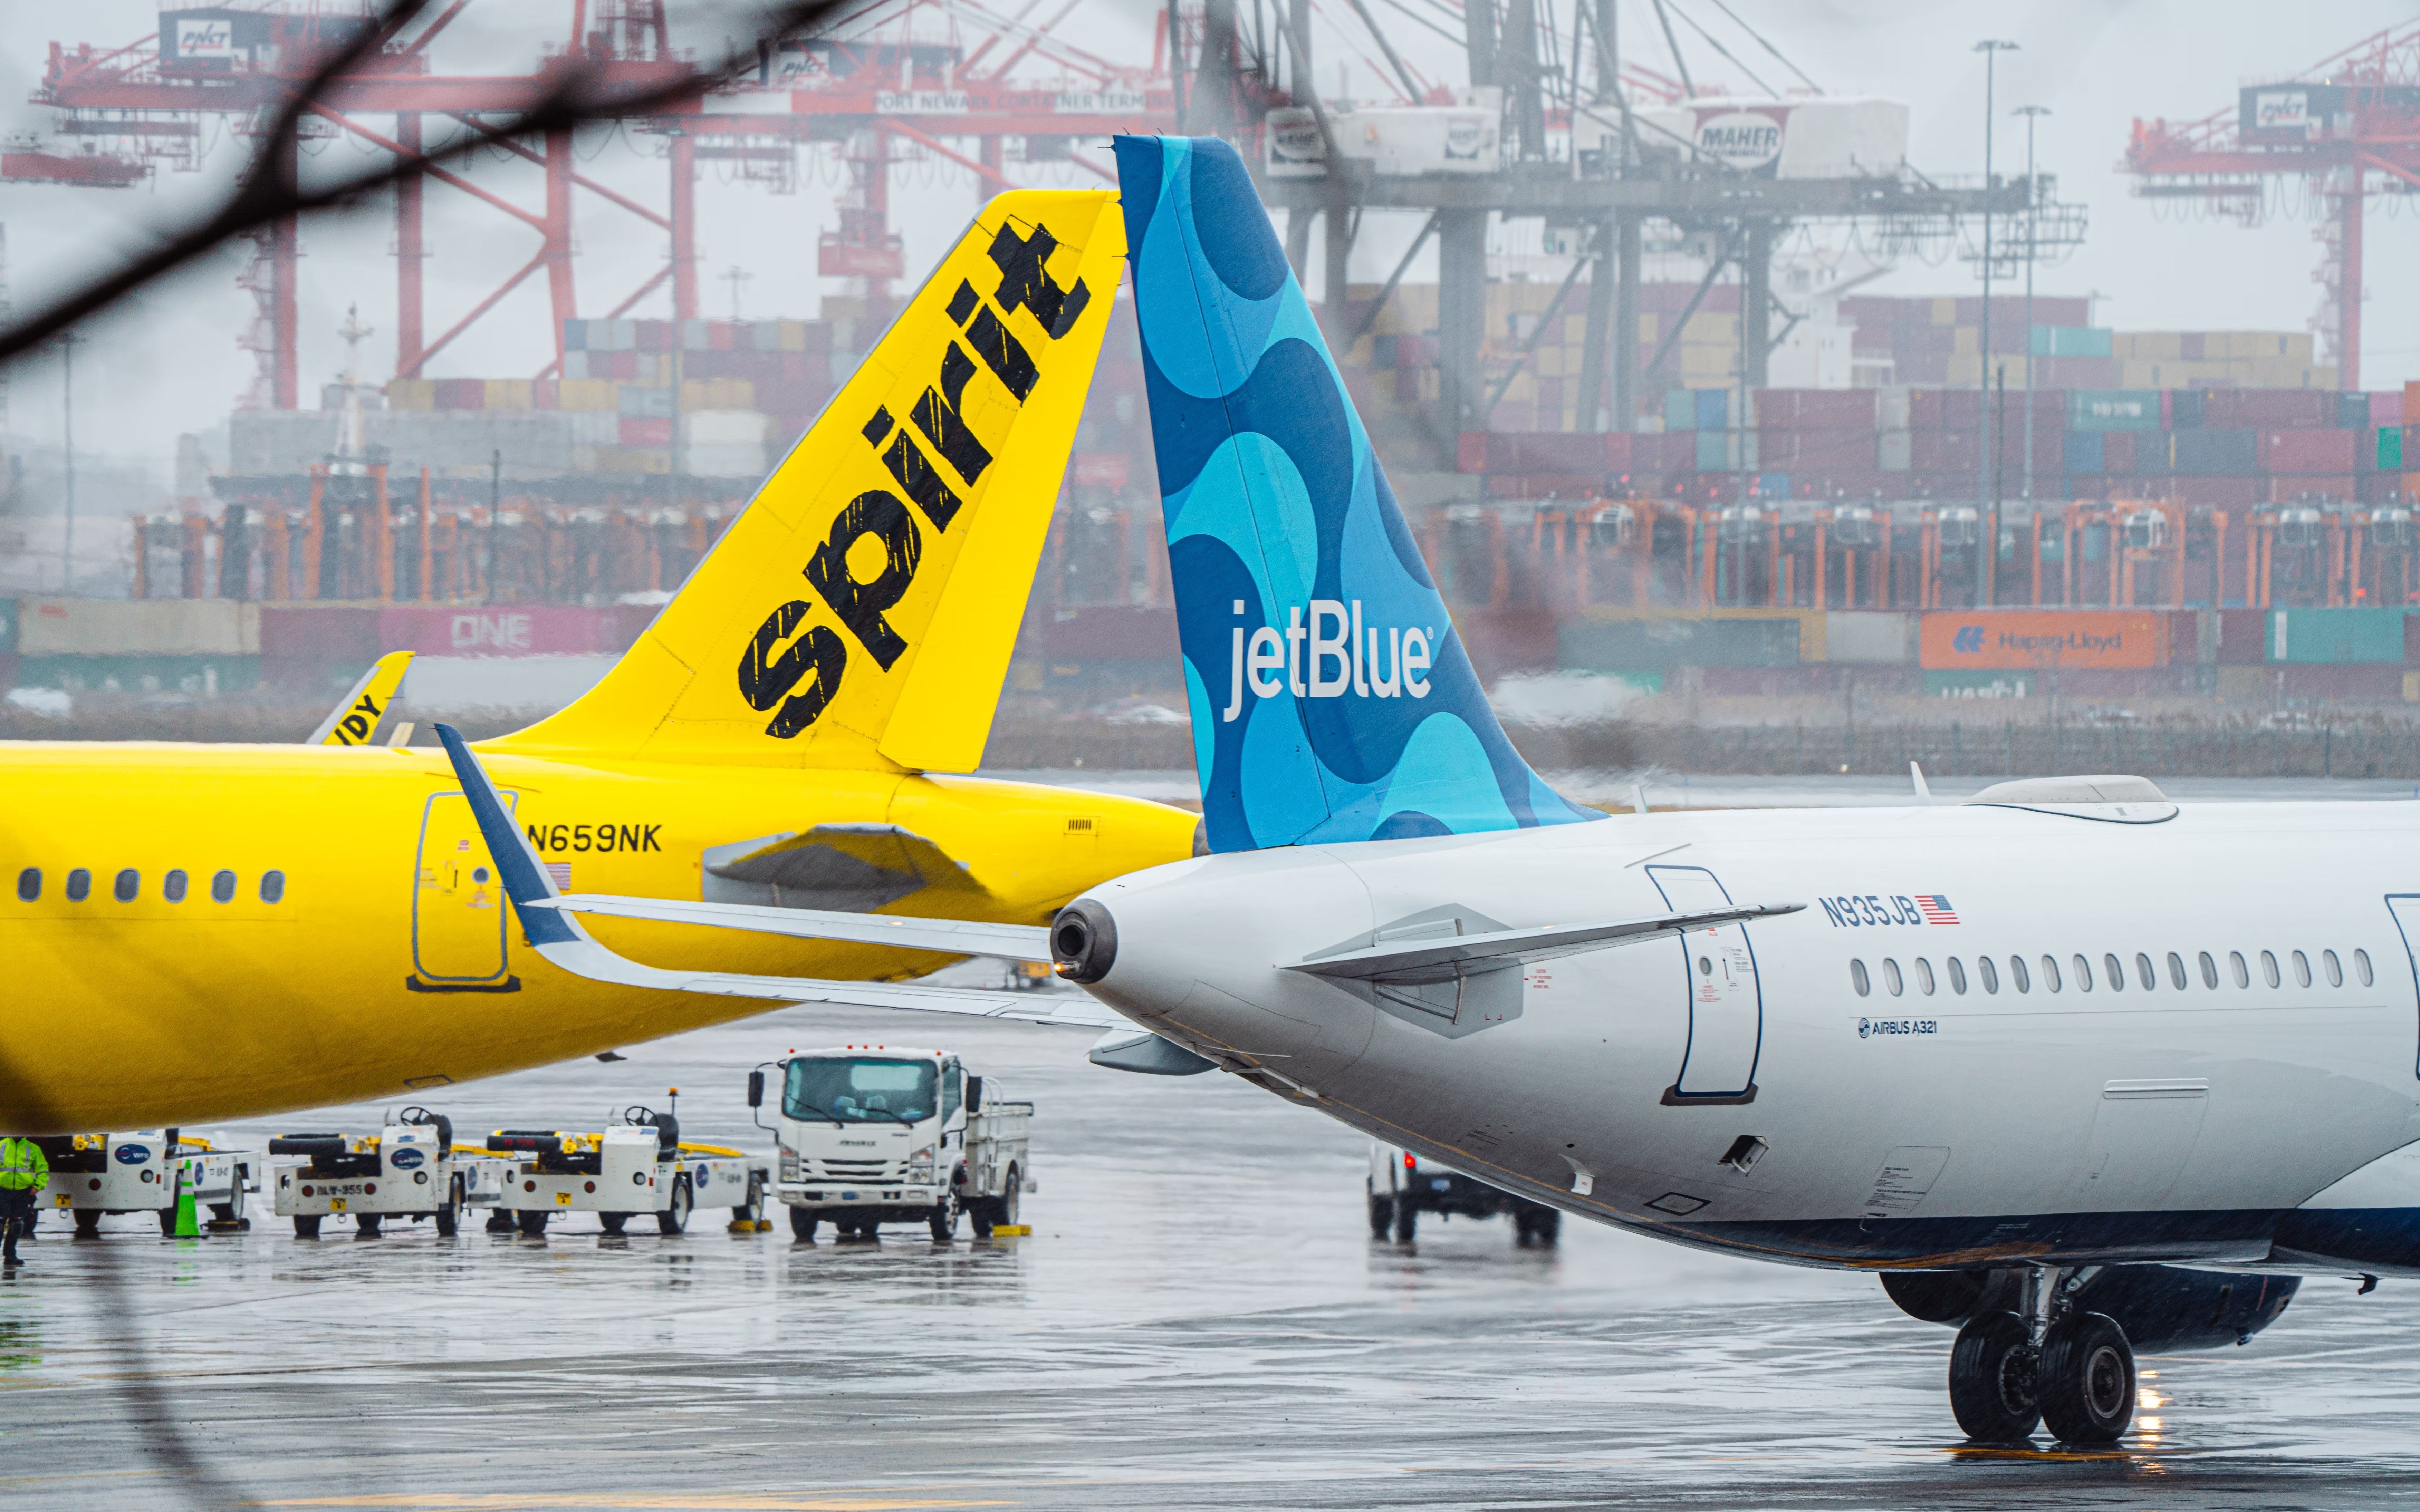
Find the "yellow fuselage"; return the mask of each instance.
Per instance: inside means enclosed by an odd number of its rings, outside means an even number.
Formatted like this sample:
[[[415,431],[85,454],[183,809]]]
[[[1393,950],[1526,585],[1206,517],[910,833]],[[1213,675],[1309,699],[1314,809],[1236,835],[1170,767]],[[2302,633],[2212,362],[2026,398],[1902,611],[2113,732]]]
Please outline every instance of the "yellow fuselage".
[[[555,970],[524,945],[442,751],[334,747],[0,744],[0,1130],[30,1134],[178,1126],[366,1098],[441,1100],[446,1085],[586,1054],[764,1011],[764,1003],[605,986]],[[908,895],[882,911],[1040,925],[1063,903],[1103,879],[1189,855],[1195,816],[1160,805],[1071,789],[869,771],[545,760],[489,753],[484,761],[546,862],[569,868],[566,891],[696,899],[706,848],[826,825],[891,825],[923,838],[966,866],[972,887]],[[825,979],[890,979],[929,972],[951,958],[871,947],[600,918],[589,926],[611,947],[653,964]],[[186,873],[181,902],[166,897],[170,872]],[[219,872],[234,873],[230,901],[213,897]],[[69,897],[75,870],[88,873],[87,896]],[[283,896],[264,901],[263,876],[275,872]]]

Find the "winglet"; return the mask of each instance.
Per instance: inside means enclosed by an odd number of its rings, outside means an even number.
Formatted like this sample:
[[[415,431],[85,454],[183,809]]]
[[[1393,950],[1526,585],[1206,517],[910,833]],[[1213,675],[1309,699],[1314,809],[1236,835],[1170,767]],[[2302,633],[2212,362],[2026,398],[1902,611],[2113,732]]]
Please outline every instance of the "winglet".
[[[396,696],[414,656],[411,651],[397,651],[380,657],[338,704],[302,743],[310,745],[366,746]]]
[[[455,727],[440,722],[434,728],[447,753],[527,938],[537,948],[582,940],[583,934],[570,918],[552,907],[532,905],[537,901],[560,897],[551,875],[504,811],[496,789]]]

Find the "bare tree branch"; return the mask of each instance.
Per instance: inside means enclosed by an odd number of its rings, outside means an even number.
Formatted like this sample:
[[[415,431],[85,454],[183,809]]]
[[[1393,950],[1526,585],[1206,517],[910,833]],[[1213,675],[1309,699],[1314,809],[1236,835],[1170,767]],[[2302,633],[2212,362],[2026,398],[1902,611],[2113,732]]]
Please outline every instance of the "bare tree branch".
[[[303,212],[350,207],[379,189],[503,141],[661,111],[697,99],[756,67],[756,46],[825,25],[851,8],[856,0],[790,0],[763,9],[747,49],[734,49],[718,67],[665,84],[634,88],[612,85],[598,63],[570,60],[557,69],[544,91],[522,109],[495,123],[473,122],[471,133],[428,152],[401,157],[305,192],[281,170],[299,138],[302,117],[317,111],[342,109],[342,84],[365,59],[373,58],[427,9],[430,0],[393,0],[359,37],[326,58],[280,105],[239,184],[219,208],[167,237],[157,248],[70,292],[0,332],[0,362],[38,347],[79,322],[230,239]]]

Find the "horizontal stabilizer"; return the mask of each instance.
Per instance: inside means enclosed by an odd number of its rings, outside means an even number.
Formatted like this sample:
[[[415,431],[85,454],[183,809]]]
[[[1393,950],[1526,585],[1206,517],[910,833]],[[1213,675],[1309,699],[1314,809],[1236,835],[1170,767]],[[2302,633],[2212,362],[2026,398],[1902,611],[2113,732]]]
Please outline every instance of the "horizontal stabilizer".
[[[905,1009],[1098,1028],[1127,1026],[1129,1023],[1095,1000],[1057,995],[721,973],[654,967],[628,960],[591,938],[580,924],[529,842],[504,813],[498,792],[457,730],[441,722],[437,729],[529,944],[551,964],[574,975],[608,984],[782,1002]],[[747,909],[752,913],[788,915],[796,911]]]
[[[533,901],[532,906],[600,916],[702,925],[719,928],[1047,964],[1052,960],[1046,929],[1042,927],[633,897],[583,894]]]
[[[1545,926],[1379,945],[1292,964],[1285,970],[1385,985],[1417,985],[1437,983],[1581,952],[1637,943],[1662,936],[1804,911],[1805,903],[1739,905],[1716,910],[1651,916],[1621,921]]]

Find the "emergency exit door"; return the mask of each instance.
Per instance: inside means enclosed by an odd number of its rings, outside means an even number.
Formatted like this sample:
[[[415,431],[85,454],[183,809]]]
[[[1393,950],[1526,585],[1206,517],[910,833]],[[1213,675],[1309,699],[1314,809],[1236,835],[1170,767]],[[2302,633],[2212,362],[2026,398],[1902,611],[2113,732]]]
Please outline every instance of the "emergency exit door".
[[[509,909],[497,870],[466,799],[459,792],[433,795],[426,804],[417,854],[412,916],[413,989],[423,991],[513,991],[519,983],[506,976],[506,918]],[[500,794],[508,815],[516,805],[517,794]]]
[[[1687,1103],[1737,1104],[1753,1101],[1761,1030],[1761,991],[1752,947],[1744,923],[1690,932],[1680,938],[1688,1015],[1688,1033],[1679,1074],[1661,1099],[1668,1105]],[[1712,872],[1700,867],[1652,866],[1646,870],[1671,912],[1702,912],[1730,907],[1732,901]]]

